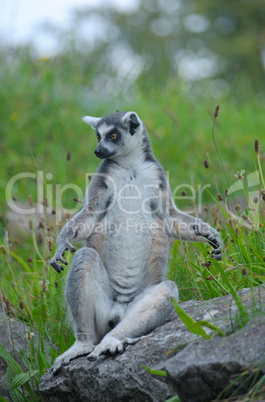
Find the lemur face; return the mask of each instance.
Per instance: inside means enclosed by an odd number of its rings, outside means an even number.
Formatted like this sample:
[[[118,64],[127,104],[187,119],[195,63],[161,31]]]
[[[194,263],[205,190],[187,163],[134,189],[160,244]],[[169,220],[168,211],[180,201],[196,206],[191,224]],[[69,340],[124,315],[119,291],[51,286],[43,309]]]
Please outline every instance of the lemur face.
[[[98,144],[95,150],[95,154],[98,158],[103,159],[109,158],[114,159],[120,156],[126,156],[141,145],[142,141],[142,132],[141,128],[143,125],[135,112],[126,112],[128,113],[118,112],[101,118],[87,116],[83,118],[84,121],[96,130],[96,135]]]

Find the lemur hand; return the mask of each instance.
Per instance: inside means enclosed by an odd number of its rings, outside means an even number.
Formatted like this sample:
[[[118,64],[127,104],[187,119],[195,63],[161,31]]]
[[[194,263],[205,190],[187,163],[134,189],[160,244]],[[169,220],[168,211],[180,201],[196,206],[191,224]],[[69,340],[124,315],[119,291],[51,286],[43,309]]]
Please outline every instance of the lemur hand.
[[[68,265],[68,263],[63,257],[65,253],[65,251],[69,249],[70,251],[75,252],[76,250],[74,246],[67,240],[62,240],[57,243],[57,247],[56,252],[53,258],[51,259],[50,264],[56,271],[56,272],[60,273],[65,269],[61,266],[63,265],[58,264],[57,261],[61,261],[64,265]]]
[[[194,233],[198,236],[200,236],[205,238],[211,246],[213,249],[211,256],[213,258],[217,260],[217,261],[221,261],[222,259],[222,253],[223,245],[218,232],[214,229],[208,225],[202,222],[198,225],[193,225]]]

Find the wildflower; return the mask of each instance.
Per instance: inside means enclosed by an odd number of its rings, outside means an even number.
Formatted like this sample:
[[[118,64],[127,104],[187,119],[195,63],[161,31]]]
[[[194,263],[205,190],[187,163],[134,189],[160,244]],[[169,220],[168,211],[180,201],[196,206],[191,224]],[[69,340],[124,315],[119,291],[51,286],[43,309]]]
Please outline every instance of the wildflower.
[[[236,177],[240,180],[243,181],[244,177],[243,175],[245,172],[245,170],[239,170],[241,171],[237,171],[234,175]]]
[[[204,166],[207,170],[209,168],[209,164],[207,160],[205,160],[204,162]]]
[[[244,266],[242,269],[242,274],[244,277],[247,273],[247,270]]]
[[[29,257],[27,260],[27,262],[31,263],[33,261],[32,258]]]
[[[186,192],[184,191],[181,192],[181,193],[183,197],[186,196]]]

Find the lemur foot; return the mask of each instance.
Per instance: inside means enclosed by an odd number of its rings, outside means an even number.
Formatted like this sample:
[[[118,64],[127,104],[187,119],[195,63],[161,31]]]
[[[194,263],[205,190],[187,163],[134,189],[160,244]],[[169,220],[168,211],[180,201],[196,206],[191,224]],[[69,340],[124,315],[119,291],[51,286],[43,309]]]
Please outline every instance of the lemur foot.
[[[202,224],[200,228],[197,224],[193,226],[194,233],[198,236],[204,237],[206,239],[213,249],[212,254],[211,252],[211,257],[217,260],[217,261],[221,261],[222,259],[223,254],[222,253],[223,245],[218,232],[214,229],[205,224]]]
[[[63,354],[56,358],[55,362],[52,368],[52,372],[54,376],[55,375],[60,371],[62,367],[68,365],[70,361],[78,357],[84,356],[90,354],[93,350],[95,347],[94,345],[88,344],[81,342],[74,342],[76,343],[65,352]]]
[[[126,348],[128,345],[132,345],[136,343],[144,337],[132,338],[125,338],[125,339],[121,341],[114,337],[109,335],[107,335],[95,348],[92,353],[89,354],[88,359],[90,361],[95,361],[101,354],[106,355],[111,354],[109,355],[114,355],[118,353],[122,353]]]

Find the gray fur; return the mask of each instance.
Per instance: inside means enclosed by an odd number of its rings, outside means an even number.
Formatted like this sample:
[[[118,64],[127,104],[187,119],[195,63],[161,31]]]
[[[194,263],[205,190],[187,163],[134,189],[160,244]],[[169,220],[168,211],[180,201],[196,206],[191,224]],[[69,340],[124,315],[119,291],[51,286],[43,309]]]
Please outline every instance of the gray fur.
[[[71,263],[65,293],[75,330],[76,342],[70,349],[56,359],[54,369],[55,373],[72,359],[85,354],[92,360],[103,354],[122,352],[126,345],[135,343],[140,337],[169,320],[174,312],[170,298],[178,299],[178,290],[175,283],[165,280],[168,258],[169,238],[172,237],[186,241],[208,241],[213,248],[213,258],[220,260],[222,256],[222,244],[218,232],[207,224],[178,210],[174,204],[169,186],[162,168],[153,155],[145,127],[135,112],[118,113],[99,118],[87,116],[84,120],[96,130],[100,146],[107,150],[112,156],[101,163],[87,190],[82,210],[66,224],[58,237],[56,253],[50,263],[58,273],[64,268],[57,261],[67,264],[62,255],[68,249],[75,251],[73,243],[79,241],[86,241],[86,246],[77,251]]]

